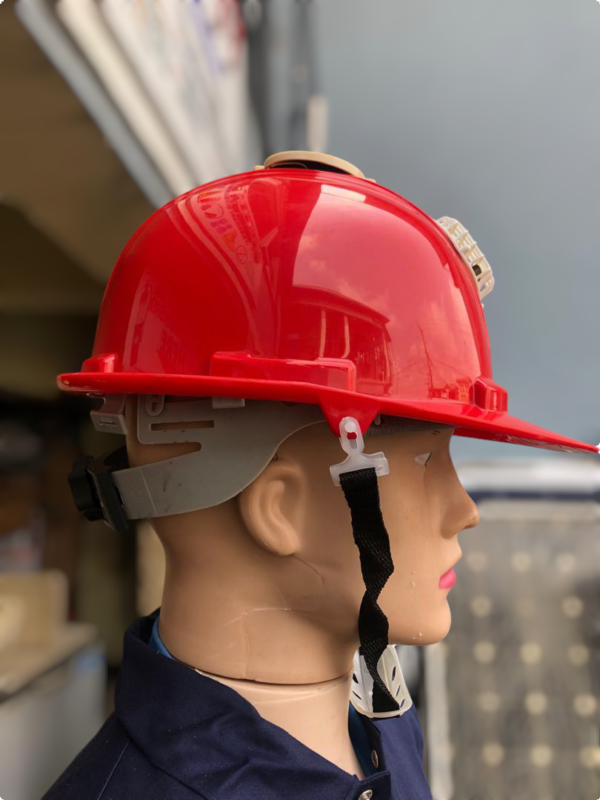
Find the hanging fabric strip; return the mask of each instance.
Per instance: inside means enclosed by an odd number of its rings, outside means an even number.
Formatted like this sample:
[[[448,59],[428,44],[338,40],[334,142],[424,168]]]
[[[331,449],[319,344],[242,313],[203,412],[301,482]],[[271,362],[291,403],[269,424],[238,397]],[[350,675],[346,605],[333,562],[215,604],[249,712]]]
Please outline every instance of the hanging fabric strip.
[[[373,711],[386,712],[398,710],[398,704],[388,690],[378,672],[378,663],[388,643],[388,620],[377,601],[382,590],[394,569],[388,535],[381,512],[377,479],[375,468],[366,469],[340,474],[340,483],[350,509],[354,539],[358,549],[366,591],[361,604],[358,623],[361,652],[373,681]]]

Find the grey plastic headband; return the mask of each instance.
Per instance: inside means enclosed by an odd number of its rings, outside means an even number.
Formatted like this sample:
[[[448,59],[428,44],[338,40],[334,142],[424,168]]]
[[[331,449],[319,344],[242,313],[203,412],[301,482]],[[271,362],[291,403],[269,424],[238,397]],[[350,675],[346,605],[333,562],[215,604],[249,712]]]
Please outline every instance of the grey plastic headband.
[[[321,410],[315,405],[219,399],[166,399],[162,396],[139,396],[138,400],[137,437],[143,444],[200,443],[199,451],[155,463],[113,472],[113,478],[129,519],[155,518],[193,511],[217,505],[237,495],[261,473],[272,459],[281,443],[293,433],[307,426],[325,421]],[[92,418],[98,430],[127,434],[124,412],[124,397],[108,399],[101,411],[92,412]]]

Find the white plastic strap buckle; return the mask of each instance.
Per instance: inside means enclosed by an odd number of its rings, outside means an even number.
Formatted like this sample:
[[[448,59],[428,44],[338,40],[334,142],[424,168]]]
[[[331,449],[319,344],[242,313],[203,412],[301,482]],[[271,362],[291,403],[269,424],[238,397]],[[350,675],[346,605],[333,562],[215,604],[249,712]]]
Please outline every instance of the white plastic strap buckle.
[[[390,694],[396,701],[398,705],[398,710],[387,712],[373,711],[373,679],[369,672],[364,658],[357,649],[354,657],[352,685],[350,699],[353,706],[360,714],[372,718],[389,718],[403,715],[412,707],[413,703],[403,675],[396,645],[388,645],[382,654],[378,666],[378,672]]]
[[[340,440],[343,450],[349,455],[343,462],[330,467],[331,475],[335,486],[340,486],[340,475],[369,468],[375,469],[376,475],[380,477],[389,474],[389,464],[383,452],[368,454],[364,454],[364,439],[358,421],[352,417],[344,417],[340,424]]]

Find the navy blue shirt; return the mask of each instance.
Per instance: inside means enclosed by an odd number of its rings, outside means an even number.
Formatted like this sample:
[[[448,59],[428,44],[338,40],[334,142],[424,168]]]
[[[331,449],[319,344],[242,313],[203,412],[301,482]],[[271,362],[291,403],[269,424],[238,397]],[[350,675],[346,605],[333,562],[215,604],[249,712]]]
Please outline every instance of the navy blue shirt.
[[[432,800],[422,767],[423,738],[414,706],[404,716],[383,720],[371,720],[360,716],[378,763],[378,771],[362,780],[344,771],[299,742],[281,728],[263,719],[253,706],[232,689],[199,674],[176,660],[165,658],[148,645],[157,613],[136,621],[125,635],[123,660],[117,684],[114,714],[45,796],[44,800],[194,800],[358,800],[366,790],[372,790],[372,800]]]

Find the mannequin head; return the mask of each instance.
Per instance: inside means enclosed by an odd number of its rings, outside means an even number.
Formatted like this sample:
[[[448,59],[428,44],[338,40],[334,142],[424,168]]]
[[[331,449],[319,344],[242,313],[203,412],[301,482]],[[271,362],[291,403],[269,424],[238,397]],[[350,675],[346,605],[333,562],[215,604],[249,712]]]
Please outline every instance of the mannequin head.
[[[167,569],[160,628],[167,645],[178,658],[201,669],[224,676],[278,683],[307,683],[330,679],[348,672],[358,642],[357,619],[364,588],[357,549],[353,541],[349,510],[340,488],[333,486],[328,467],[343,459],[339,442],[324,422],[304,429],[287,438],[265,470],[235,498],[213,508],[156,519],[153,523],[166,551]],[[390,538],[395,570],[378,601],[390,621],[389,641],[394,643],[425,644],[441,640],[450,629],[448,590],[439,588],[439,578],[455,564],[461,553],[456,533],[478,523],[477,509],[459,483],[450,458],[449,445],[453,428],[431,428],[427,430],[366,438],[366,452],[385,451],[391,472],[379,481],[382,512]],[[141,445],[133,433],[127,438],[130,464],[135,466],[191,452],[196,445]],[[129,419],[136,413],[133,402],[128,407]]]

